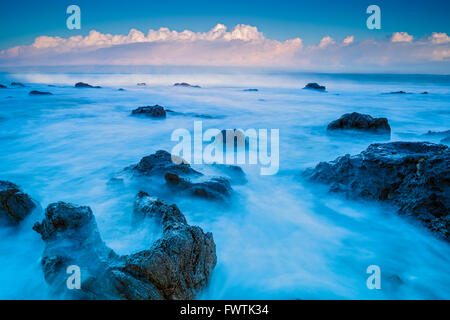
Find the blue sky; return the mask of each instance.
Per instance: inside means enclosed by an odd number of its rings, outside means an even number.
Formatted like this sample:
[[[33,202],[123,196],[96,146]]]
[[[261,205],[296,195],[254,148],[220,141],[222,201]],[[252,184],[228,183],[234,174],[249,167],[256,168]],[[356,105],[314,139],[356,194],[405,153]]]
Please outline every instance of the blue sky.
[[[305,44],[315,44],[324,36],[329,35],[336,39],[341,39],[350,34],[358,38],[381,38],[390,36],[393,32],[405,31],[417,38],[436,32],[445,32],[450,34],[450,1],[422,0],[375,1],[353,0],[336,1],[310,0],[306,1],[264,0],[252,1],[244,0],[210,1],[198,0],[169,0],[163,1],[146,0],[106,1],[102,0],[62,1],[49,0],[7,1],[1,0],[0,5],[0,50],[18,45],[31,44],[36,37],[43,35],[68,37],[75,35],[86,35],[92,28],[103,33],[127,34],[130,28],[135,28],[145,32],[149,29],[157,29],[166,27],[180,31],[187,29],[197,32],[210,30],[217,22],[231,27],[237,24],[255,25],[268,38],[279,40],[301,37]],[[367,17],[365,10],[370,3],[380,5],[382,16],[382,30],[368,30],[365,25]],[[65,23],[67,16],[66,9],[69,4],[76,4],[80,6],[82,14],[82,30],[67,30]]]

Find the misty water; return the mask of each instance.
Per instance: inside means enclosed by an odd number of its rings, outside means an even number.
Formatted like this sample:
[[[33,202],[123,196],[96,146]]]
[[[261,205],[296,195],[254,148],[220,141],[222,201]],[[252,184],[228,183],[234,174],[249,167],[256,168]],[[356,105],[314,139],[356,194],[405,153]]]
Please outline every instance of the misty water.
[[[31,228],[34,222],[42,219],[45,207],[52,202],[65,201],[92,207],[104,242],[118,253],[127,254],[148,248],[160,234],[154,227],[133,229],[131,221],[133,199],[138,189],[146,190],[168,202],[177,204],[190,223],[212,233],[216,242],[218,262],[208,287],[199,295],[203,299],[450,299],[450,246],[422,227],[396,214],[395,208],[379,202],[350,201],[337,194],[328,194],[327,187],[306,183],[300,175],[303,170],[342,155],[359,153],[371,143],[388,141],[383,138],[354,136],[331,137],[326,134],[326,125],[343,114],[355,111],[388,118],[392,129],[391,141],[405,140],[439,142],[440,137],[423,137],[428,130],[439,131],[448,130],[450,121],[450,76],[332,75],[270,73],[160,73],[149,74],[0,73],[0,83],[8,85],[12,81],[21,81],[28,87],[0,89],[0,179],[17,183],[41,205],[18,229],[0,227],[0,299],[49,299],[40,263],[44,243]],[[242,165],[249,183],[232,186],[236,193],[228,205],[158,193],[152,186],[127,184],[123,187],[112,186],[109,179],[122,173],[122,169],[161,149],[170,151],[176,143],[170,140],[171,133],[178,127],[193,131],[194,122],[201,120],[204,128],[280,129],[279,172],[272,176],[260,176],[260,167],[253,165]],[[195,118],[190,115],[169,115],[165,120],[131,117],[129,112],[137,107],[158,104],[177,112],[205,114],[212,116],[208,119]],[[366,268],[370,265],[379,265],[382,275],[381,290],[368,290]],[[327,87],[327,93],[300,90],[307,82],[317,82]],[[102,86],[102,89],[77,89],[72,86],[79,81]],[[176,82],[189,82],[202,88],[180,88],[171,86]],[[53,96],[28,96],[30,90],[51,91]],[[201,172],[208,172],[208,166],[192,165]],[[384,93],[400,90],[412,93],[393,95]],[[248,88],[258,88],[259,92],[244,92]],[[147,86],[135,86],[144,81]]]

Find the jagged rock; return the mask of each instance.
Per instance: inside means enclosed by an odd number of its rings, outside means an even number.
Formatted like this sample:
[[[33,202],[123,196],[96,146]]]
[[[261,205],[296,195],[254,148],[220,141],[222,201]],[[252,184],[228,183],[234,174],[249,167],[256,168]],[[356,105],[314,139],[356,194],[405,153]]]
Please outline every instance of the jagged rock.
[[[345,114],[338,119],[330,123],[327,128],[328,131],[341,130],[358,130],[370,132],[375,133],[389,133],[391,129],[388,122],[387,118],[374,118],[370,115],[354,112]]]
[[[136,196],[134,214],[139,214],[142,219],[155,218],[163,225],[163,236],[148,249],[131,255],[120,256],[105,245],[99,234],[95,219],[90,208],[61,202],[48,205],[43,223],[36,223],[33,229],[39,233],[46,244],[41,262],[46,280],[49,284],[55,296],[65,298],[90,299],[193,299],[207,283],[216,262],[215,244],[211,233],[204,233],[201,228],[188,225],[184,217],[175,205],[168,206],[161,201],[150,198],[147,194],[141,192]],[[69,290],[66,283],[69,276],[66,269],[70,266],[80,267],[81,289]]]
[[[159,118],[165,118],[166,116],[166,112],[163,107],[158,105],[153,105],[155,106],[145,106],[139,107],[136,109],[132,110],[132,115],[143,115],[148,117]]]
[[[175,83],[174,86],[184,87],[199,88],[201,87],[197,85],[192,85],[188,83],[183,82],[181,83]]]
[[[75,87],[78,88],[102,88],[99,86],[93,86],[89,84],[83,82],[79,82],[75,84]]]
[[[303,89],[315,90],[320,91],[325,91],[326,89],[326,87],[318,84],[319,83],[308,83]]]
[[[450,233],[450,150],[446,145],[423,142],[393,142],[383,144],[379,143],[370,145],[366,150],[355,156],[345,155],[331,162],[321,162],[313,169],[305,170],[305,176],[313,181],[330,184],[330,192],[344,192],[347,197],[372,199],[393,202],[398,208],[399,213],[414,217],[420,220],[430,229],[437,232],[448,240]]]
[[[30,90],[29,95],[51,95],[53,94],[49,92],[45,92],[34,90],[32,91],[31,92]]]
[[[163,176],[167,173],[172,173],[184,176],[189,175],[202,175],[201,173],[191,168],[191,166],[187,162],[180,158],[172,155],[168,152],[163,150],[156,151],[156,153],[142,158],[140,162],[136,165],[126,168],[126,170],[131,170],[135,173],[139,175],[150,176],[156,175],[157,176]],[[176,163],[172,160],[175,159]]]
[[[0,180],[0,220],[1,220],[9,225],[17,225],[23,220],[34,210],[36,206],[32,199],[25,193],[16,184],[6,181]]]
[[[10,86],[21,87],[25,87],[25,85],[19,82],[11,82]]]
[[[228,179],[221,177],[214,177],[209,180],[195,183],[185,178],[183,178],[176,174],[172,173],[166,173],[165,178],[166,182],[170,189],[176,192],[182,192],[193,196],[202,198],[206,199],[224,201],[231,196],[231,191],[232,191],[230,183]]]

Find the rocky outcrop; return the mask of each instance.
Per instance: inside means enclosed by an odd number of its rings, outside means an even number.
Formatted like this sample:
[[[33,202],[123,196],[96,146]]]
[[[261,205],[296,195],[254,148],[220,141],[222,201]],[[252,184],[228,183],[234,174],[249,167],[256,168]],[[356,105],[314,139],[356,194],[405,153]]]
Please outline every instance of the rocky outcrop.
[[[6,181],[0,180],[0,221],[9,225],[17,225],[23,220],[34,210],[36,206],[32,199],[25,193],[16,184]]]
[[[29,95],[51,95],[53,94],[49,92],[45,92],[34,90],[32,91],[31,92],[30,90]]]
[[[11,82],[10,86],[15,87],[25,87],[25,85],[19,82]]]
[[[188,83],[183,82],[181,83],[175,83],[174,86],[179,87],[187,87],[196,88],[200,88],[200,86],[196,85],[192,85]]]
[[[165,118],[166,116],[166,112],[163,107],[158,105],[153,105],[155,106],[145,106],[139,107],[136,109],[132,110],[132,115],[138,115],[155,118]]]
[[[7,88],[5,85],[1,84],[0,83],[0,88]]]
[[[229,180],[225,178],[221,177],[214,177],[209,180],[200,182],[191,182],[189,179],[180,177],[179,175],[172,173],[166,173],[165,178],[166,182],[170,189],[176,193],[184,193],[189,195],[206,199],[213,200],[226,201],[231,195],[232,189]]]
[[[305,174],[310,180],[331,185],[330,191],[343,193],[350,198],[359,198],[372,199],[393,202],[398,208],[399,213],[417,218],[429,228],[449,241],[450,229],[450,150],[446,145],[424,142],[394,142],[383,144],[379,143],[370,145],[366,150],[355,156],[345,155],[331,162],[321,162],[313,169],[306,170]]]
[[[83,82],[79,82],[75,84],[75,87],[78,88],[102,88],[99,86],[93,86],[89,84]]]
[[[326,87],[318,84],[319,83],[309,83],[302,89],[314,90],[318,91],[322,91],[322,92],[326,90]]]
[[[390,133],[391,128],[390,127],[387,118],[374,118],[367,114],[362,114],[355,112],[345,114],[338,119],[330,123],[327,128],[328,131],[347,130],[357,130],[364,131],[372,133],[381,133],[383,134]]]
[[[130,255],[120,256],[105,245],[100,236],[94,216],[89,207],[72,205],[68,203],[60,202],[49,205],[46,211],[44,220],[40,223],[36,223],[33,229],[39,233],[46,244],[41,263],[45,278],[56,297],[83,299],[194,299],[198,292],[206,286],[216,262],[215,244],[211,233],[204,233],[201,228],[188,225],[184,216],[175,205],[168,205],[159,200],[151,198],[143,192],[139,192],[135,201],[134,215],[141,219],[155,219],[160,223],[163,230],[162,237],[151,245],[149,249]],[[77,266],[80,270],[81,289],[68,289],[67,283],[69,275],[67,271],[69,266]]]
[[[138,164],[130,167],[126,168],[126,170],[131,170],[134,174],[138,175],[149,176],[163,176],[167,173],[172,173],[183,176],[193,175],[196,176],[202,175],[201,173],[191,168],[191,166],[187,162],[180,158],[172,155],[168,152],[163,150],[160,150],[155,153],[151,155],[142,158]]]

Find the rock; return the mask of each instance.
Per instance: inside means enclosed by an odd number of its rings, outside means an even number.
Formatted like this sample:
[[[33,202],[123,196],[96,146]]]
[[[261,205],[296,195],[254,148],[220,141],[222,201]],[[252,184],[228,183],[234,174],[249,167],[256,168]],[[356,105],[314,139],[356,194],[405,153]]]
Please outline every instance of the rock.
[[[32,199],[20,189],[20,187],[11,182],[0,180],[0,219],[10,225],[17,225],[23,220],[34,210],[36,206]]]
[[[45,92],[33,90],[34,91],[30,91],[29,94],[30,95],[51,95],[53,94],[49,92]]]
[[[165,178],[167,184],[172,191],[177,192],[185,193],[192,196],[211,200],[215,200],[224,201],[231,196],[232,189],[229,180],[225,178],[221,177],[214,177],[211,179],[206,181],[195,183],[185,178],[183,178],[173,173],[166,173]]]
[[[355,156],[345,155],[331,162],[321,162],[313,169],[306,170],[304,174],[310,180],[331,185],[330,192],[344,192],[348,198],[359,198],[372,199],[391,202],[398,207],[398,213],[417,218],[429,228],[449,241],[450,205],[450,150],[446,145],[424,142],[393,142],[372,144],[366,150]]]
[[[145,106],[139,107],[136,109],[132,110],[132,115],[143,115],[148,117],[157,118],[165,118],[166,116],[166,112],[163,107],[158,105],[153,105],[155,106]]]
[[[429,94],[427,93],[429,92],[425,91],[420,94]]]
[[[450,136],[447,137],[440,140],[442,141],[439,142],[449,144],[450,142]]]
[[[116,91],[127,91],[125,89],[121,88],[120,88]]]
[[[199,88],[201,87],[197,85],[192,85],[188,83],[183,82],[181,83],[175,83],[174,86],[184,87]]]
[[[75,87],[78,88],[102,88],[99,86],[93,86],[89,84],[81,82],[79,82],[75,84]]]
[[[192,175],[202,175],[201,173],[191,168],[190,164],[178,157],[174,156],[173,157],[176,161],[176,163],[172,161],[172,155],[166,151],[160,150],[154,154],[142,158],[140,162],[136,165],[126,168],[126,170],[132,170],[135,174],[147,176],[163,176],[167,173],[172,173],[183,176]]]
[[[324,86],[322,86],[317,83],[309,83],[302,89],[307,89],[321,91],[325,91],[326,89],[326,87]]]
[[[25,87],[25,85],[19,82],[11,82],[10,86],[21,87]]]
[[[442,131],[433,131],[429,130],[425,135],[425,136],[429,136],[444,137],[450,136],[450,130]]]
[[[137,83],[137,86],[146,86],[146,83]]]
[[[7,88],[5,85],[1,84],[0,83],[0,88]]]
[[[100,236],[94,216],[90,208],[62,202],[55,203],[48,206],[42,223],[36,223],[33,229],[39,233],[46,244],[41,262],[45,279],[50,286],[54,295],[60,298],[93,299],[193,299],[206,284],[216,263],[215,244],[211,233],[203,233],[201,228],[188,225],[184,217],[175,205],[169,206],[161,201],[152,199],[141,191],[136,198],[134,213],[145,219],[156,218],[162,224],[163,236],[147,249],[131,255],[120,256],[105,245]],[[80,268],[81,290],[68,290],[66,283],[70,275],[67,271],[69,266],[76,266]]]
[[[408,92],[402,91],[394,91],[392,92],[387,93],[389,94],[410,94]]]
[[[356,112],[345,114],[338,119],[330,123],[327,128],[328,131],[341,130],[358,130],[370,132],[375,133],[390,133],[390,127],[387,118],[374,118],[369,115],[365,114],[361,114]]]
[[[250,89],[245,89],[242,91],[247,92],[258,92],[259,90],[255,88],[248,88]]]
[[[232,183],[239,184],[243,184],[247,183],[247,180],[245,174],[243,170],[240,166],[234,165],[221,164],[213,163],[212,167],[223,173],[230,178]]]

